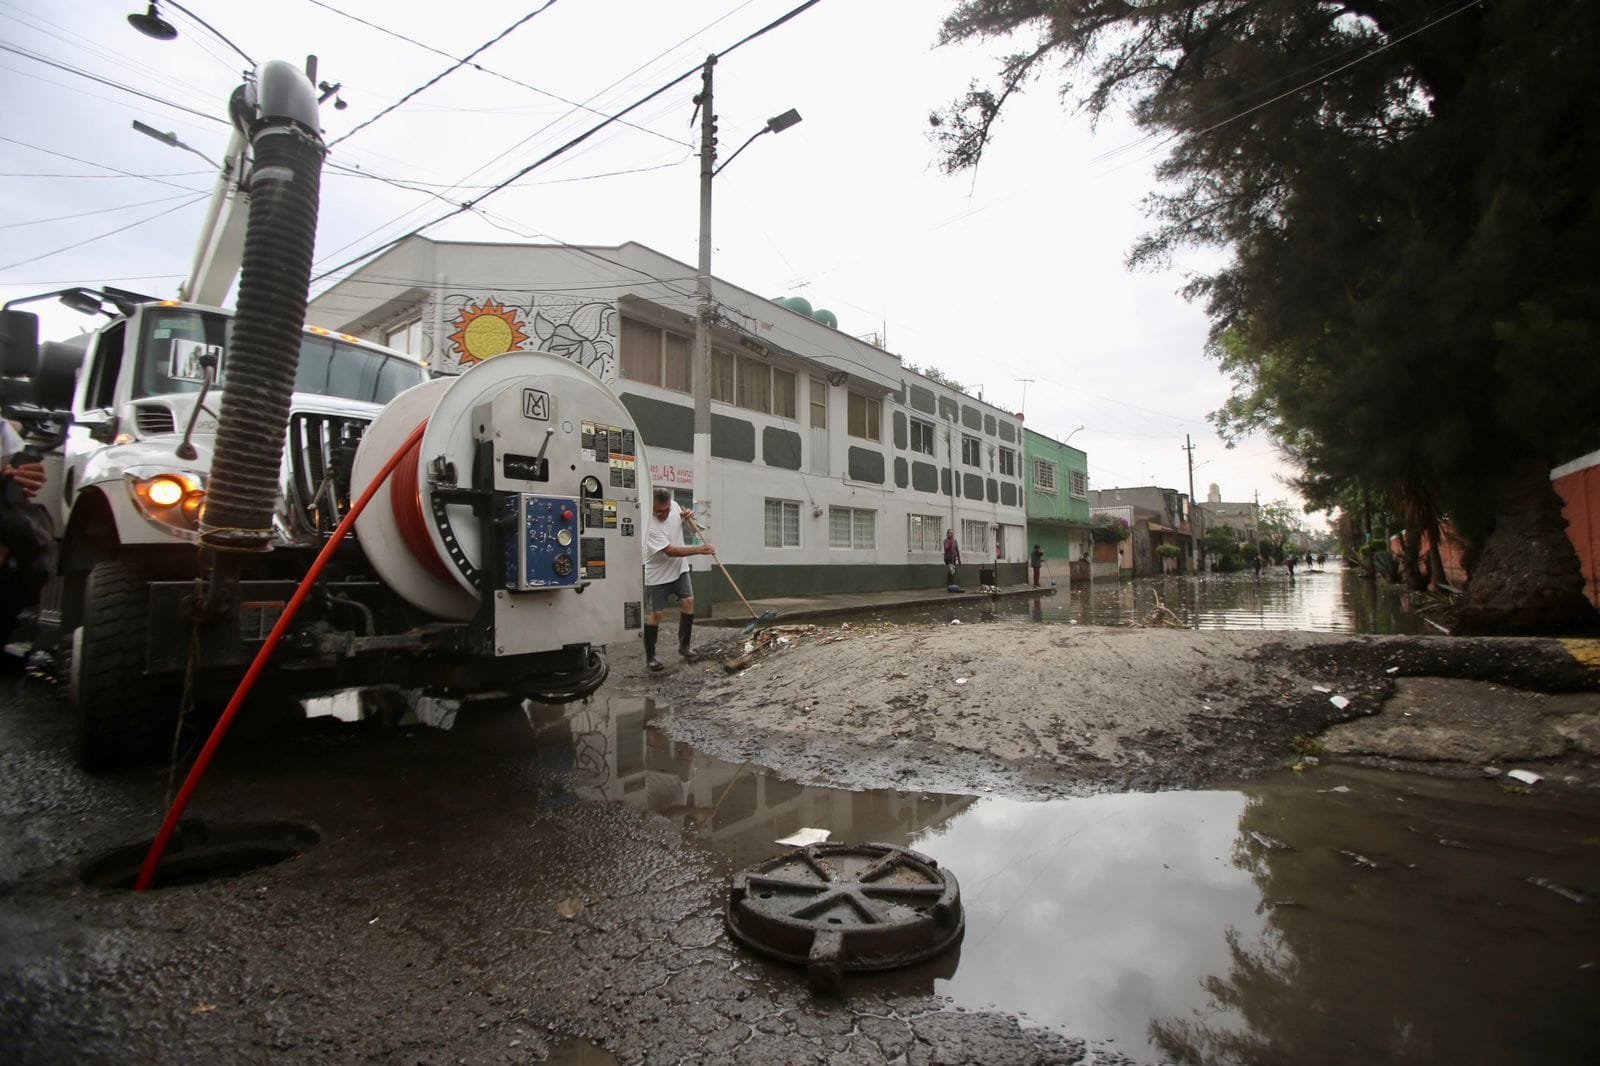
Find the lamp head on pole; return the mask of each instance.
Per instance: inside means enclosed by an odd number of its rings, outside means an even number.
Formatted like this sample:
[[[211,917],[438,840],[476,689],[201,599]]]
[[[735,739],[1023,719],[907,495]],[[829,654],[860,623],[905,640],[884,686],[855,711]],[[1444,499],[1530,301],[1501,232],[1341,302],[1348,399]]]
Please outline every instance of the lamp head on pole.
[[[127,16],[127,21],[142,34],[157,40],[173,40],[179,35],[177,29],[161,17],[158,10],[157,3],[153,0],[148,5],[147,12],[143,14],[131,14]]]
[[[765,129],[768,132],[778,133],[791,127],[802,121],[802,117],[796,109],[791,108],[785,112],[768,120]]]

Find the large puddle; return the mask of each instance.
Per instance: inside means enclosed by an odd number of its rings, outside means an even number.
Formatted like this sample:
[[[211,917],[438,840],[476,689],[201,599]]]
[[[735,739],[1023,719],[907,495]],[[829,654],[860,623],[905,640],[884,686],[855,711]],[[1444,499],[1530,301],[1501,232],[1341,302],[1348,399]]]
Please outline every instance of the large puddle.
[[[775,841],[805,827],[827,830],[834,841],[905,844],[933,857],[960,880],[968,927],[958,953],[895,975],[852,979],[935,992],[965,1008],[1003,1010],[1142,1062],[1240,1063],[1467,1062],[1600,1062],[1600,800],[1584,795],[1337,768],[1273,775],[1216,791],[1105,795],[1038,803],[965,795],[803,788],[757,766],[728,764],[670,739],[652,724],[656,711],[647,700],[614,699],[572,709],[529,709],[543,764],[566,772],[576,798],[625,802],[674,820],[730,874],[782,850]],[[804,977],[752,958],[775,982]]]
[[[1263,576],[1241,573],[1102,581],[1057,588],[1054,596],[1011,598],[973,603],[974,597],[959,597],[933,607],[895,611],[884,616],[896,621],[1000,620],[1079,625],[1122,626],[1147,623],[1158,607],[1171,612],[1183,624],[1194,629],[1269,630],[1379,634],[1437,633],[1424,614],[1416,613],[1407,592],[1389,583],[1366,580],[1358,572],[1331,561],[1323,568],[1299,571],[1291,581],[1283,568],[1270,569]]]

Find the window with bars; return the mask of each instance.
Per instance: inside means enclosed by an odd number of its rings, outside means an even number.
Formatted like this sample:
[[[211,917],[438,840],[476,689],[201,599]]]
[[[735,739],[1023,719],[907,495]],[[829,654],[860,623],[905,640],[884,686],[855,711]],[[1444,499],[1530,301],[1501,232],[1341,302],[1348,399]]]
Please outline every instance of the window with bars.
[[[1051,493],[1058,493],[1056,470],[1056,464],[1044,459],[1035,459],[1033,466],[1033,477],[1034,487],[1040,491]]]
[[[978,437],[970,435],[963,435],[962,442],[962,461],[964,465],[981,468],[981,442]]]
[[[919,452],[930,455],[934,453],[935,428],[933,423],[913,418],[910,422],[910,449]]]
[[[961,533],[960,546],[965,560],[980,561],[992,557],[992,545],[990,535],[990,525],[986,521],[965,519],[961,522]]]
[[[843,507],[829,507],[829,547],[836,549],[863,550],[876,550],[876,512],[872,510]]]
[[[847,431],[850,436],[873,441],[881,441],[881,405],[877,399],[850,392],[848,396]]]
[[[764,502],[764,546],[768,548],[800,548],[800,503],[795,501],[768,498]]]
[[[1086,499],[1088,495],[1088,481],[1087,472],[1080,470],[1070,470],[1069,474],[1070,478],[1070,491],[1072,496],[1077,498]]]
[[[908,519],[908,552],[941,552],[943,545],[943,531],[947,527],[940,515],[909,514]]]

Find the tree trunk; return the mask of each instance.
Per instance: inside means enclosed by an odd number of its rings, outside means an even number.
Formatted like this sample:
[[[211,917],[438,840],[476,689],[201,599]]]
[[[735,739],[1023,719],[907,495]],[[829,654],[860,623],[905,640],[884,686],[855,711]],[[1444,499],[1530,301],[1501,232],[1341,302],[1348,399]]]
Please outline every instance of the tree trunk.
[[[1422,591],[1427,585],[1420,568],[1422,531],[1413,526],[1409,526],[1401,533],[1403,550],[1400,563],[1402,578],[1406,587],[1413,591]]]
[[[1456,633],[1472,635],[1552,634],[1600,628],[1600,615],[1583,594],[1583,579],[1577,555],[1565,531],[1567,523],[1561,513],[1561,502],[1549,478],[1547,464],[1537,460],[1522,460],[1509,470],[1500,495],[1493,528],[1470,575],[1465,604],[1458,614]]]

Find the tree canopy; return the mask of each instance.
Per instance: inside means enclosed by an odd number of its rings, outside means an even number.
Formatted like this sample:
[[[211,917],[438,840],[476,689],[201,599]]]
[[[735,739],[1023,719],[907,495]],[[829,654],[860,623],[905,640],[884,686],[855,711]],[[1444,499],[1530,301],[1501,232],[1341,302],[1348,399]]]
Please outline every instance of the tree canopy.
[[[1600,446],[1600,158],[1600,50],[1600,5],[1519,0],[1356,0],[1350,3],[1267,0],[964,0],[944,23],[944,42],[988,38],[1025,43],[1003,61],[996,87],[975,86],[932,120],[946,168],[977,166],[1009,97],[1052,70],[1093,117],[1123,101],[1142,130],[1171,139],[1158,173],[1164,188],[1146,202],[1155,226],[1130,252],[1130,264],[1162,264],[1185,245],[1218,246],[1232,253],[1221,269],[1192,279],[1185,294],[1204,303],[1212,322],[1211,351],[1234,383],[1233,396],[1213,418],[1225,436],[1267,429],[1302,468],[1308,497],[1332,497],[1366,484],[1394,499],[1412,528],[1429,529],[1446,513],[1477,547],[1473,563],[1498,575],[1481,586],[1523,602],[1484,628],[1547,628],[1586,620],[1574,555],[1563,540],[1547,476],[1550,467]]]

